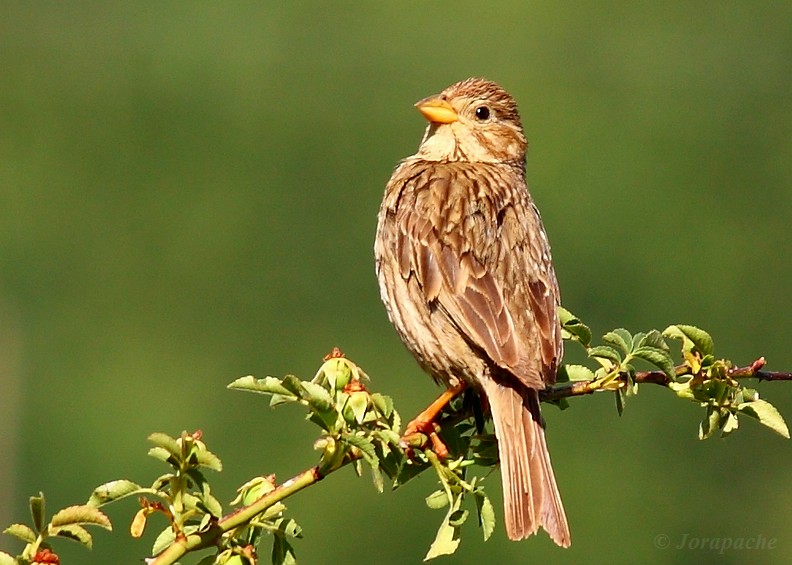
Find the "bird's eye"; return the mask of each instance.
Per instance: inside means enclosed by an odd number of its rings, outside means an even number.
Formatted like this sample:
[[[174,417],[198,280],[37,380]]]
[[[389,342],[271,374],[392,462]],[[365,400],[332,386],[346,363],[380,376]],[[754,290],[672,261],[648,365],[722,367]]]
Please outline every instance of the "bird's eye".
[[[490,109],[486,106],[480,106],[475,109],[475,115],[478,120],[483,121],[489,119],[490,115]]]

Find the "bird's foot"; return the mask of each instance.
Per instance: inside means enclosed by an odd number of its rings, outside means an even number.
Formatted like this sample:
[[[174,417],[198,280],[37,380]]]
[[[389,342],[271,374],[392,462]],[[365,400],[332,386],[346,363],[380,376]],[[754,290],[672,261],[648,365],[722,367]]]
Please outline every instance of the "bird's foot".
[[[400,442],[402,447],[407,453],[408,457],[412,457],[414,448],[425,448],[429,447],[441,458],[446,458],[448,454],[448,449],[438,435],[440,428],[436,421],[437,417],[453,398],[457,396],[464,389],[466,385],[461,381],[454,386],[446,390],[431,404],[407,425]]]
[[[411,459],[414,455],[414,449],[421,449],[430,448],[436,453],[439,458],[444,459],[448,456],[448,449],[438,434],[440,427],[433,421],[426,421],[419,416],[408,424],[404,433],[401,438],[400,445]]]

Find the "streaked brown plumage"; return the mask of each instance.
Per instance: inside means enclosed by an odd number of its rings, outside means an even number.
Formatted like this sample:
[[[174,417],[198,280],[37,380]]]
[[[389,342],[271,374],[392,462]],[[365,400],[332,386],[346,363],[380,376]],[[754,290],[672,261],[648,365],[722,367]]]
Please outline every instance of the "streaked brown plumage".
[[[396,331],[424,369],[449,388],[461,383],[477,387],[487,397],[499,442],[506,530],[510,539],[523,539],[543,527],[559,546],[570,545],[569,530],[547,451],[537,391],[554,381],[562,347],[557,312],[559,293],[543,223],[524,182],[526,142],[514,98],[493,82],[473,77],[450,86],[439,95],[420,101],[416,106],[430,122],[417,153],[401,162],[388,183],[379,214],[375,251],[381,295]]]

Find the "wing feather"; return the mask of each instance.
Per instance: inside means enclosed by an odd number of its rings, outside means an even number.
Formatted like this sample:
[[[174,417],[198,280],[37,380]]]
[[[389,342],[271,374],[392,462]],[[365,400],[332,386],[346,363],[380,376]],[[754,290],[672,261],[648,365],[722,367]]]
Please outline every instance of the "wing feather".
[[[401,232],[398,254],[402,276],[415,276],[429,305],[443,310],[473,346],[483,351],[495,364],[508,370],[530,387],[541,388],[553,378],[560,351],[556,312],[558,294],[552,267],[542,244],[546,243],[538,214],[523,186],[524,201],[510,199],[501,186],[495,186],[482,197],[471,175],[459,170],[464,164],[452,163],[441,166],[435,163],[431,171],[432,179],[412,178],[413,188],[421,187],[410,204],[399,209]],[[515,176],[509,182],[524,182]]]

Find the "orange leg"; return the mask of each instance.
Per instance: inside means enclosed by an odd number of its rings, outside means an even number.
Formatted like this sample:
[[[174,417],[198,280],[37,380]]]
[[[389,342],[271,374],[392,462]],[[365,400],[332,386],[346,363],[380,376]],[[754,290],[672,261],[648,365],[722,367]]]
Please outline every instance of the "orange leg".
[[[444,409],[446,405],[466,388],[465,382],[461,381],[455,386],[444,391],[438,398],[411,421],[407,425],[401,442],[403,446],[411,446],[415,445],[418,435],[423,434],[429,437],[434,451],[441,458],[447,457],[448,451],[446,447],[438,436],[435,421],[440,412]]]

